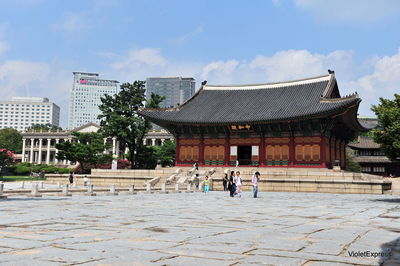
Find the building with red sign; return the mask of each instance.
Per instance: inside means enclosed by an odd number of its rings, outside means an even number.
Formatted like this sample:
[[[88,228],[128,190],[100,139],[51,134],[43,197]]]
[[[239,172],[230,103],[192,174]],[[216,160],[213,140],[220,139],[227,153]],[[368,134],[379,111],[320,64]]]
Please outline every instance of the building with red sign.
[[[189,165],[198,161],[199,165],[212,166],[225,166],[234,165],[238,162],[242,167],[247,165],[265,167],[306,167],[331,168],[336,162],[345,169],[345,145],[356,136],[357,132],[366,130],[357,119],[357,110],[361,100],[356,93],[345,97],[341,97],[336,79],[333,71],[329,71],[328,75],[286,82],[246,85],[218,86],[203,84],[194,96],[178,107],[165,109],[143,109],[139,113],[154,123],[169,130],[175,136],[177,145],[176,156],[176,166]]]

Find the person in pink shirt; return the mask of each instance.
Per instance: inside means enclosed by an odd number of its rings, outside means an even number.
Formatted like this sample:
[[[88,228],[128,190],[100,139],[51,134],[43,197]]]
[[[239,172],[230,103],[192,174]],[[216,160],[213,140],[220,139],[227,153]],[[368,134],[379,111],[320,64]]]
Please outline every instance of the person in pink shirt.
[[[258,189],[258,185],[260,173],[258,171],[252,176],[253,192],[253,197],[256,198],[257,198]]]

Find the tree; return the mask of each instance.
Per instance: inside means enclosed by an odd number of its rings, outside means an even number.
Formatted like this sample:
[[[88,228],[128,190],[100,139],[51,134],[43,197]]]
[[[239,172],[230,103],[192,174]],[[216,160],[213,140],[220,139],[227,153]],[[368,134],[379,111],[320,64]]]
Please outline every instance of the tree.
[[[46,124],[34,124],[30,126],[27,130],[41,131],[45,132],[46,131],[53,131],[62,130],[62,128],[58,126],[48,123]]]
[[[102,135],[96,132],[87,133],[71,132],[77,141],[71,142],[63,142],[55,145],[58,150],[57,159],[62,160],[68,160],[72,162],[78,162],[83,173],[88,173],[91,167],[97,168],[98,165],[109,163],[112,161],[112,154],[103,154],[104,150],[109,148],[109,144],[104,144],[104,140]]]
[[[4,149],[0,149],[0,176],[1,174],[1,173],[4,168],[5,167],[13,165],[15,160],[15,156],[13,152],[9,150],[2,148]]]
[[[157,160],[161,160],[162,167],[163,166],[173,166],[175,163],[175,158],[176,146],[175,142],[170,140],[165,140],[167,141],[164,141],[163,145],[154,147],[155,149],[154,155],[156,159]]]
[[[400,94],[394,94],[395,100],[380,98],[380,104],[372,106],[371,110],[374,111],[378,118],[378,129],[373,130],[374,138],[374,142],[381,144],[381,150],[392,160],[400,160]]]
[[[22,151],[22,136],[16,129],[10,128],[0,129],[0,148],[7,149],[12,151],[15,153],[21,153]]]
[[[112,96],[106,95],[100,99],[102,103],[99,107],[102,113],[98,117],[98,119],[102,119],[100,132],[105,136],[116,137],[120,144],[120,148],[129,148],[128,158],[131,163],[131,168],[144,168],[148,161],[143,156],[143,152],[148,152],[148,151],[143,143],[143,139],[151,127],[151,123],[146,120],[136,112],[143,107],[146,102],[146,107],[157,108],[161,102],[165,97],[154,94],[152,94],[148,102],[145,100],[145,81],[134,81],[134,84],[126,83],[122,83],[119,94]]]
[[[346,170],[352,172],[361,172],[361,167],[358,162],[356,162],[354,154],[354,152],[350,150],[346,150]]]

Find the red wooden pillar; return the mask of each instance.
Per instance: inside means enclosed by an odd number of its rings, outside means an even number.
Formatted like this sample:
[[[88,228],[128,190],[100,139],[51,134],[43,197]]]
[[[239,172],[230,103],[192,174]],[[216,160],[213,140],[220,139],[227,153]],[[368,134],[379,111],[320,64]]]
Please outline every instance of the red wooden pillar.
[[[199,153],[199,165],[204,166],[204,140],[203,135],[200,139],[199,150],[200,148]]]
[[[321,140],[319,146],[320,144],[320,153],[321,167],[325,168],[327,167],[326,158],[326,138],[325,136],[321,136]]]
[[[259,165],[263,167],[265,166],[265,150],[266,152],[265,138],[263,134],[261,134],[261,140],[260,144],[259,159],[260,163]]]
[[[230,139],[228,135],[225,139],[225,157],[224,166],[229,166],[230,158]]]
[[[295,158],[295,138],[293,134],[292,133],[290,137],[289,148],[289,158],[290,162],[289,163],[289,167],[293,167],[296,165],[294,164]]]
[[[175,165],[181,164],[180,163],[179,159],[180,147],[180,141],[178,135],[176,138],[176,154]]]

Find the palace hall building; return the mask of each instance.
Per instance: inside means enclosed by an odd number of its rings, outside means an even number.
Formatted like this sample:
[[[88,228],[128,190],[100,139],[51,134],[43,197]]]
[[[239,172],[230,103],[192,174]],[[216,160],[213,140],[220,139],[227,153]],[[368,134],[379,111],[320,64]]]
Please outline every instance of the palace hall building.
[[[336,163],[345,169],[345,145],[356,136],[358,131],[366,130],[357,119],[357,112],[361,100],[356,93],[345,97],[341,97],[336,79],[333,71],[329,71],[328,75],[298,80],[284,82],[248,85],[208,85],[204,81],[202,86],[194,96],[178,107],[165,109],[142,109],[139,113],[152,122],[165,128],[175,136],[177,145],[176,156],[176,165],[181,166],[196,163],[203,166],[229,166],[234,165],[238,162],[240,166],[279,167],[307,167],[330,168]]]

